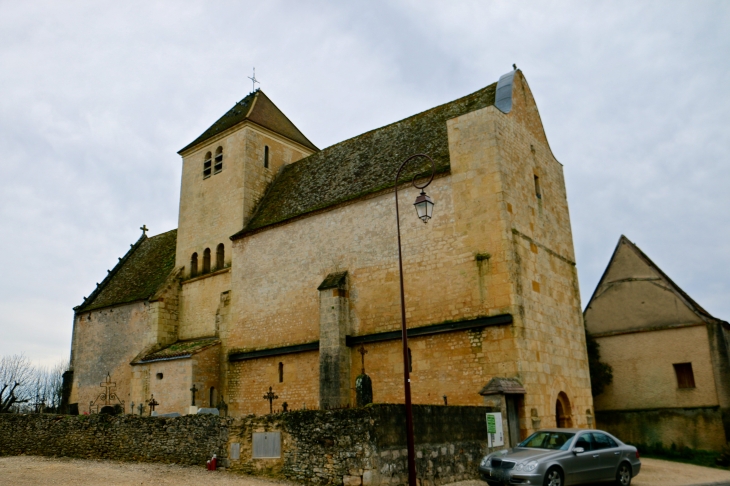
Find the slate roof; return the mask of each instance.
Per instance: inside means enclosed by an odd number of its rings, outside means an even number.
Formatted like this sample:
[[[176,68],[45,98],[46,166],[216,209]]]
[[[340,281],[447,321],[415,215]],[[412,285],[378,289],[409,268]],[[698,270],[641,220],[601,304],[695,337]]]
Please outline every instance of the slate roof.
[[[178,152],[180,154],[185,151],[244,121],[248,120],[277,133],[315,151],[318,150],[278,108],[274,104],[260,89],[251,93],[239,102],[235,104],[232,108],[192,142]]]
[[[489,382],[479,393],[481,395],[510,394],[526,394],[526,391],[522,385],[517,379],[511,378],[504,378],[494,377]]]
[[[164,348],[147,354],[140,358],[134,359],[133,364],[137,364],[149,362],[188,358],[203,350],[220,343],[218,338],[210,337],[212,338],[204,338],[189,340],[178,341]]]
[[[89,297],[79,306],[74,309],[78,312],[83,312],[119,304],[128,303],[150,298],[164,283],[174,268],[176,247],[177,229],[149,238],[143,235],[130,249]]]
[[[394,186],[394,176],[399,166],[406,157],[416,153],[426,153],[434,159],[439,174],[450,170],[447,129],[447,120],[494,104],[496,87],[495,83],[472,94],[334,145],[292,164],[286,165],[272,184],[245,228],[231,238],[237,239],[252,231],[369,194]],[[405,170],[400,180],[408,181],[408,175]]]
[[[637,245],[632,242],[622,234],[616,247],[606,268],[585,308],[587,310],[596,296],[598,291],[604,283],[609,270],[615,259],[618,251],[622,244],[626,244],[631,249],[650,267],[656,271],[666,282],[671,288],[696,314],[705,319],[714,322],[726,322],[713,316],[695,301],[655,264]]]

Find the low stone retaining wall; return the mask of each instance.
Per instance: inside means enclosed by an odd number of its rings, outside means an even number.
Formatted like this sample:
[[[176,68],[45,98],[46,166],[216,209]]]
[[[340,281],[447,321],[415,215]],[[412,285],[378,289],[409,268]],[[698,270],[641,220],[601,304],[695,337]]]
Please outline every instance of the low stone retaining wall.
[[[209,415],[195,415],[172,418],[96,415],[0,414],[0,456],[19,455],[31,455],[171,463],[191,465],[204,465],[213,454],[226,458],[229,420]]]
[[[619,411],[596,411],[596,417],[597,427],[605,430],[619,437],[622,441],[634,444],[653,445],[660,443],[668,449],[673,443],[678,447],[688,447],[694,449],[714,450],[719,451],[727,443],[725,430],[723,424],[723,414],[719,407],[701,407],[697,408],[677,408]]]
[[[322,411],[297,411],[264,416],[248,416],[234,419],[205,415],[170,418],[129,416],[0,415],[0,455],[39,455],[173,463],[203,466],[213,453],[219,457],[221,465],[247,473],[292,480],[300,483],[346,485],[407,484],[405,425],[405,408],[401,405],[373,405],[363,408]],[[477,464],[486,450],[485,407],[414,406],[414,422],[418,476],[424,486],[431,486],[478,477]],[[253,434],[258,432],[278,432],[281,440],[279,457],[254,458]]]
[[[407,455],[405,431],[405,408],[401,405],[374,405],[363,408],[323,411],[298,411],[262,417],[247,417],[236,421],[230,429],[230,442],[240,449],[240,458],[231,457],[230,467],[252,474],[263,474],[306,483],[359,485],[390,484],[407,484]],[[486,407],[413,406],[417,473],[425,486],[477,478],[479,461],[486,451]],[[254,459],[253,454],[252,435],[257,432],[279,432],[281,436],[281,457],[273,459]]]

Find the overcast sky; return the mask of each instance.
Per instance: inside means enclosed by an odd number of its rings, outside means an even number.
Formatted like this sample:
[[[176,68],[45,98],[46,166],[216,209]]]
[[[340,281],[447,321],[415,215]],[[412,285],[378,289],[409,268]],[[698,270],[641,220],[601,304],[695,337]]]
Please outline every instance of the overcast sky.
[[[74,306],[80,304],[139,236],[142,223],[157,234],[177,227],[181,161],[177,153],[252,89],[248,77],[254,65],[263,90],[320,149],[467,94],[496,81],[516,63],[524,73],[535,96],[555,156],[564,164],[583,303],[587,302],[621,234],[638,244],[669,276],[712,314],[730,321],[730,1],[659,2],[395,1],[135,2],[1,1],[0,8],[0,248],[5,278],[0,280],[0,355],[23,351],[37,363],[50,364],[68,357]]]

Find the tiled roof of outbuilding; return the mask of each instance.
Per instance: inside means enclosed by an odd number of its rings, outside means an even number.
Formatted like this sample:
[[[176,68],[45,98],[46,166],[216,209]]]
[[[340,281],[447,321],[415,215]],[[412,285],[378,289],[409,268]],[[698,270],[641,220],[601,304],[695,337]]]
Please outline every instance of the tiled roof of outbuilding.
[[[188,149],[205,141],[244,121],[249,120],[259,125],[313,150],[318,150],[286,116],[274,104],[260,89],[249,94],[232,108],[192,142],[177,153],[181,153]]]
[[[236,239],[252,231],[308,213],[394,186],[394,176],[399,166],[406,157],[416,153],[426,153],[435,160],[437,173],[447,172],[450,168],[447,128],[447,120],[494,104],[496,87],[495,83],[472,94],[334,145],[301,160],[286,166],[274,181],[245,228],[231,238]],[[408,180],[408,174],[404,173],[400,178],[404,182]]]
[[[209,347],[221,343],[218,338],[210,337],[212,338],[206,338],[178,341],[160,350],[147,354],[140,358],[135,359],[134,364],[156,361],[188,358],[201,351]]]
[[[526,394],[526,391],[520,382],[514,378],[504,378],[496,377],[491,379],[487,385],[478,393],[481,395],[512,394]]]
[[[143,235],[132,247],[89,297],[85,299],[84,303],[74,309],[78,312],[82,312],[120,304],[132,302],[149,298],[161,287],[174,268],[176,247],[177,229],[148,238]]]

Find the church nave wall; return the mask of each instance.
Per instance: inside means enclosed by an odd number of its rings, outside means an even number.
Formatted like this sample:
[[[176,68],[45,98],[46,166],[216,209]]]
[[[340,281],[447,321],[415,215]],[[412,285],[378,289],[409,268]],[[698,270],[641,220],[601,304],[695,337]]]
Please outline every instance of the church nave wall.
[[[297,353],[228,363],[228,391],[226,399],[231,417],[254,413],[260,415],[269,413],[269,402],[262,397],[268,392],[270,386],[279,398],[273,402],[274,410],[281,409],[283,402],[287,402],[290,410],[306,408],[318,408],[319,398],[319,353],[315,351]],[[283,381],[279,381],[279,363],[283,365]]]

